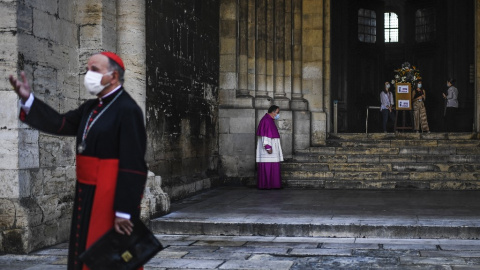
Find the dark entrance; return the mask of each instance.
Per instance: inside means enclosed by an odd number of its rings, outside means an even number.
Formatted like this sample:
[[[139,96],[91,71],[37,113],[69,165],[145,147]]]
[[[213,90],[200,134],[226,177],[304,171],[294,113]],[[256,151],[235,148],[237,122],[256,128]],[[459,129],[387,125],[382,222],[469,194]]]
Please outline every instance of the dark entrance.
[[[453,0],[432,1],[428,0],[379,0],[375,1],[369,0],[337,0],[331,2],[332,25],[331,38],[331,77],[332,100],[338,100],[338,132],[365,132],[366,106],[380,106],[379,96],[385,81],[391,81],[394,77],[394,70],[400,68],[404,62],[408,62],[420,70],[424,87],[427,91],[426,108],[429,125],[432,132],[444,132],[444,101],[441,94],[447,90],[446,83],[447,78],[452,77],[456,79],[456,86],[459,90],[459,112],[456,130],[460,132],[472,131],[474,110],[474,0],[457,1]],[[379,110],[369,110],[369,132],[381,132],[380,115]],[[398,17],[398,26],[391,25],[385,29],[385,20],[392,21],[386,16]]]

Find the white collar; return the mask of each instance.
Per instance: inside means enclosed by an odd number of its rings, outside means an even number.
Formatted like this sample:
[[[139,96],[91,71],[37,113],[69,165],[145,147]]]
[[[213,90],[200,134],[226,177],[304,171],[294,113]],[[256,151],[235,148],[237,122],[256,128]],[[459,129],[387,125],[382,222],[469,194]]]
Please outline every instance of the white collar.
[[[103,96],[104,97],[99,98],[100,100],[105,98],[111,95],[117,91],[123,86],[121,85],[119,85],[119,86],[115,88],[115,89]]]

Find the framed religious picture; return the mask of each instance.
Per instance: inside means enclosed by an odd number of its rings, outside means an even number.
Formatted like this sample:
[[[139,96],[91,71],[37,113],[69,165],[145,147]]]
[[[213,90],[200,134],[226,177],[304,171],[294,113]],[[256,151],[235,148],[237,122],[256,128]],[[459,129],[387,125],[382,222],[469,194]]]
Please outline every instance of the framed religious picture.
[[[411,110],[412,108],[411,95],[411,84],[409,83],[397,83],[395,86],[395,94],[396,106],[396,110]]]

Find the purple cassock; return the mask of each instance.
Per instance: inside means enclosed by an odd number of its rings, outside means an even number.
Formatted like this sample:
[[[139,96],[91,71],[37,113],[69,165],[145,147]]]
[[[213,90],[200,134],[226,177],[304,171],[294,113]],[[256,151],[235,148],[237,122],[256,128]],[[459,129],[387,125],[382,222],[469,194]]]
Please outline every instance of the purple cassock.
[[[257,168],[257,185],[259,189],[274,189],[281,188],[280,162],[283,161],[283,155],[280,140],[280,136],[274,120],[269,114],[265,114],[259,123],[256,135],[258,139],[257,142],[256,156]],[[270,154],[266,151],[269,149],[273,150]]]

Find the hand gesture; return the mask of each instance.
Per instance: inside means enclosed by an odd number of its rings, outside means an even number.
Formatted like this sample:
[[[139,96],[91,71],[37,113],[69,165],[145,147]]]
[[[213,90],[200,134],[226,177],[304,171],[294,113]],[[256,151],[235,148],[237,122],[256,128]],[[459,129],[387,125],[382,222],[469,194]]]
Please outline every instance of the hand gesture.
[[[24,102],[29,98],[31,91],[28,81],[24,72],[22,71],[21,73],[22,81],[19,80],[11,75],[9,77],[10,84],[12,85],[13,89],[16,93],[22,100]]]
[[[272,154],[272,149],[271,148],[266,150],[268,153],[268,154]]]

